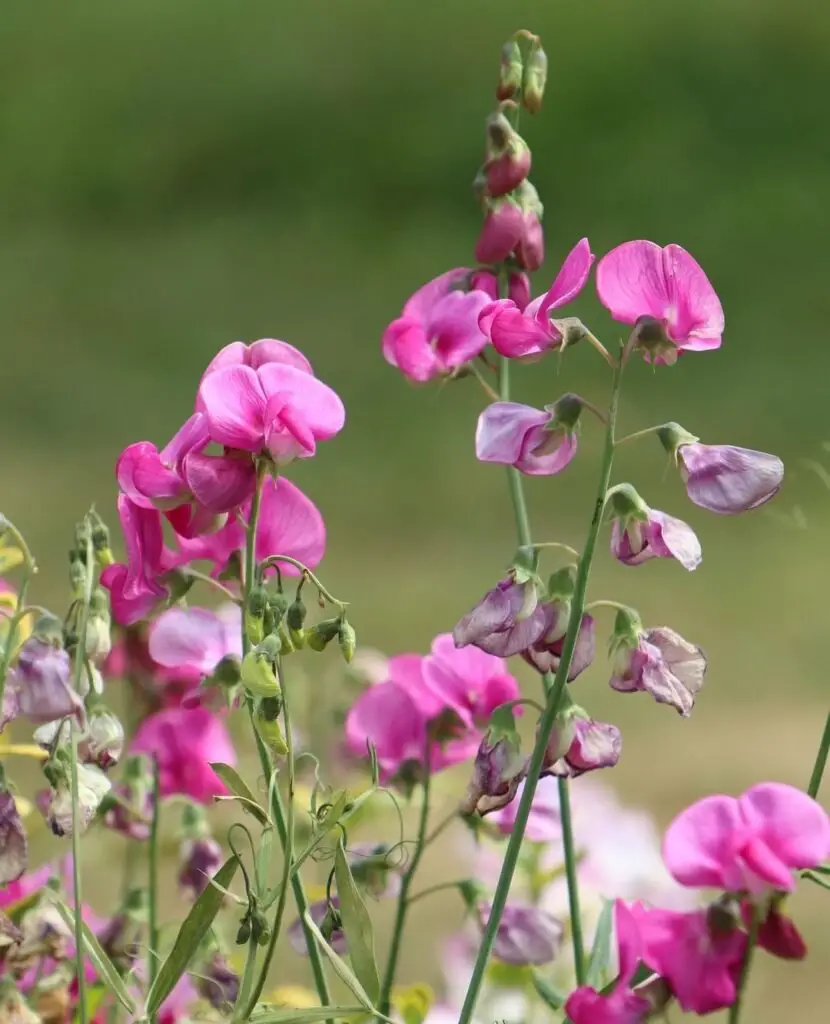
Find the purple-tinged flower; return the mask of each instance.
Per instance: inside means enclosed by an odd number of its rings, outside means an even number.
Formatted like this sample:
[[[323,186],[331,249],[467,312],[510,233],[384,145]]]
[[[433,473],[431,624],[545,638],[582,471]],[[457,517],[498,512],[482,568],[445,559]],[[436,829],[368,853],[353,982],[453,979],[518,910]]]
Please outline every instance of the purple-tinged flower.
[[[732,446],[708,445],[693,442],[680,445],[677,451],[678,464],[690,500],[697,505],[717,514],[732,515],[756,508],[773,499],[780,489],[784,473],[784,463],[775,455]]]
[[[541,410],[515,402],[495,402],[486,408],[479,417],[476,433],[476,455],[480,461],[512,466],[527,475],[552,475],[562,471],[577,454],[577,439],[573,429],[559,424],[554,405]]]
[[[216,952],[206,964],[202,965],[198,973],[196,987],[199,994],[205,1000],[215,1009],[221,1011],[233,1006],[237,999],[240,987],[240,977],[232,968],[225,957]]]
[[[19,880],[25,872],[28,861],[28,839],[13,794],[5,789],[0,791],[0,886],[4,887]]]
[[[311,917],[333,950],[339,955],[345,955],[348,951],[346,936],[342,929],[339,913],[339,898],[333,897],[331,901],[323,900],[312,903],[308,908]],[[308,952],[303,926],[302,918],[296,918],[287,929],[288,939],[293,949],[300,955],[307,956]]]
[[[525,359],[537,358],[546,351],[560,347],[563,341],[563,334],[551,319],[551,312],[574,300],[587,281],[594,258],[587,238],[583,238],[569,253],[549,290],[543,295],[530,302],[523,287],[507,298],[491,303],[480,312],[479,326],[499,354],[512,358]]]
[[[2,733],[6,725],[15,720],[19,713],[19,708],[16,690],[11,679],[7,677],[7,684],[4,690],[2,704],[2,709],[0,709],[0,733]]]
[[[569,603],[554,601],[539,606],[544,610],[546,617],[545,628],[541,637],[521,653],[524,660],[541,674],[557,672],[561,661],[570,614]],[[581,621],[568,673],[567,682],[571,682],[592,664],[595,654],[595,621],[591,615],[584,614]]]
[[[611,553],[625,565],[638,565],[652,558],[674,558],[689,571],[696,569],[702,558],[701,546],[695,533],[688,524],[665,513],[650,508],[630,484],[619,484],[611,490],[608,502],[613,516]]]
[[[615,669],[609,684],[619,692],[649,692],[658,702],[672,705],[683,717],[688,717],[694,705],[697,694],[703,686],[707,664],[705,656],[699,647],[689,643],[667,626],[645,630],[635,614],[622,610],[618,615],[612,645]]]
[[[156,664],[202,678],[210,676],[224,657],[231,655],[241,658],[242,651],[241,630],[241,614],[237,605],[230,605],[219,612],[206,609],[173,607],[162,613],[150,627],[148,648],[150,656]]]
[[[538,603],[537,587],[534,581],[516,582],[512,575],[499,582],[496,587],[488,591],[479,603],[459,621],[452,634],[456,646],[460,648],[472,645],[489,654],[504,658],[519,654],[541,637],[547,624],[546,612]]]
[[[551,914],[535,906],[514,902],[506,905],[500,921],[492,951],[495,957],[505,963],[522,967],[544,965],[554,960],[561,946],[564,930],[562,922]],[[479,923],[482,929],[486,926],[491,910],[491,904],[483,903],[478,906]]]
[[[33,635],[25,643],[19,653],[16,667],[9,675],[7,686],[14,687],[19,713],[38,726],[71,716],[81,728],[84,722],[84,703],[71,685],[72,667],[70,657],[63,649],[55,647]]]
[[[639,240],[625,243],[608,252],[598,263],[596,277],[597,289],[600,300],[619,323],[634,324],[646,317],[660,324],[669,344],[661,343],[653,353],[654,362],[673,362],[678,351],[703,351],[720,347],[724,328],[724,314],[719,298],[705,274],[693,257],[680,246],[672,244],[663,248],[650,241]]]
[[[111,789],[110,780],[96,767],[80,764],[77,766],[78,778],[78,824],[80,833],[84,833],[95,816],[102,801]],[[55,836],[71,836],[73,832],[71,788],[68,779],[60,779],[52,792],[47,815],[48,824]]]
[[[595,721],[587,716],[575,715],[571,720],[572,738],[565,754],[560,757],[558,743],[553,746],[550,762],[545,761],[544,774],[553,776],[574,778],[597,769],[613,767],[619,762],[622,746],[622,738],[620,730],[612,724]]]
[[[400,317],[389,324],[383,335],[382,348],[384,359],[412,381],[424,382],[438,375],[450,374],[478,355],[488,342],[477,325],[480,310],[492,299],[486,290],[464,290],[463,285],[471,273],[467,268],[456,268],[432,280],[417,291],[407,300]]]
[[[217,840],[208,835],[186,838],[182,841],[179,852],[179,865],[178,882],[183,898],[194,902],[207,886],[209,881],[222,865],[224,861],[223,851]]]
[[[512,801],[516,794],[519,784],[527,774],[527,764],[522,754],[520,738],[514,726],[512,709],[500,709],[494,713],[491,725],[481,743],[474,762],[473,775],[461,804],[462,813],[484,815],[502,808]]]

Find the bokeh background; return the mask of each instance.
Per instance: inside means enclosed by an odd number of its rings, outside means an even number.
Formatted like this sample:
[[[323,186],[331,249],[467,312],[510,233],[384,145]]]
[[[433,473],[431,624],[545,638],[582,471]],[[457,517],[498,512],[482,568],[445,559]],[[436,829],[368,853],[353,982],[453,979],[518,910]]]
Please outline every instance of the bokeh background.
[[[656,442],[644,441],[622,452],[615,478],[632,480],[651,504],[687,519],[699,532],[706,553],[701,569],[688,577],[677,565],[651,564],[635,572],[613,564],[602,546],[591,594],[635,604],[648,624],[669,624],[705,648],[711,659],[707,685],[691,721],[641,698],[612,694],[602,658],[578,683],[579,701],[624,729],[626,751],[612,781],[625,801],[648,806],[662,823],[692,798],[773,778],[806,785],[827,706],[826,596],[830,462],[826,323],[830,309],[830,143],[826,129],[830,9],[809,0],[701,0],[694,5],[608,0],[579,3],[344,0],[288,2],[198,0],[6,3],[0,16],[0,275],[2,502],[3,513],[23,524],[42,565],[39,597],[58,605],[64,600],[64,560],[74,523],[92,499],[115,523],[113,465],[121,447],[139,438],[164,443],[190,411],[200,373],[217,349],[236,338],[281,337],[303,349],[348,404],[348,430],[293,476],[324,510],[330,537],[323,578],[349,599],[361,641],[388,651],[425,650],[497,578],[514,549],[504,475],[474,460],[472,436],[483,396],[473,380],[419,389],[408,386],[380,357],[379,336],[415,286],[450,267],[469,263],[480,217],[469,186],[479,161],[501,43],[518,26],[541,33],[551,62],[544,112],[521,125],[534,153],[533,178],[545,204],[548,259],[536,287],[547,287],[564,253],[585,234],[598,254],[629,237],[680,242],[699,258],[722,297],[728,322],[723,349],[656,372],[636,364],[626,379],[622,412],[624,431],[673,418],[705,439],[775,451],[788,463],[785,487],[773,506],[738,520],[716,518],[692,506]],[[751,1021],[822,1020],[830,939],[826,894],[817,889],[796,901],[813,952],[801,966],[765,962],[752,983]],[[535,537],[581,544],[592,507],[599,438],[588,423],[580,458],[561,477],[528,482]],[[608,387],[606,367],[586,348],[514,372],[514,394],[539,405],[570,389],[603,403]],[[437,979],[433,927],[442,914],[424,903],[418,911],[405,975]],[[574,310],[612,345],[618,335],[589,287]]]

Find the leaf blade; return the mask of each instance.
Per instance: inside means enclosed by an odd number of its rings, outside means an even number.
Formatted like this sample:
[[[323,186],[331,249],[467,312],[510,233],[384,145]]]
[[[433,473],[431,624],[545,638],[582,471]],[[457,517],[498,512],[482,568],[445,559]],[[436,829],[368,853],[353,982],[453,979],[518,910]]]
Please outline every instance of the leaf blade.
[[[252,1015],[250,1019],[250,1024],[317,1024],[339,1017],[348,1017],[365,1012],[365,1007],[358,1005],[353,1006],[332,1006],[301,1009],[280,1009],[270,1010]]]
[[[380,992],[380,982],[376,959],[372,922],[350,870],[341,838],[338,842],[335,852],[334,870],[340,904],[339,909],[348,944],[350,961],[355,974],[372,1002],[378,999]]]
[[[211,762],[210,767],[233,794],[241,801],[243,808],[251,813],[263,826],[274,826],[268,814],[258,803],[254,794],[241,776],[233,767],[222,762]]]
[[[595,938],[590,954],[586,972],[586,984],[595,988],[600,987],[602,975],[610,963],[611,945],[611,938],[613,927],[613,919],[614,901],[606,899],[598,922]]]

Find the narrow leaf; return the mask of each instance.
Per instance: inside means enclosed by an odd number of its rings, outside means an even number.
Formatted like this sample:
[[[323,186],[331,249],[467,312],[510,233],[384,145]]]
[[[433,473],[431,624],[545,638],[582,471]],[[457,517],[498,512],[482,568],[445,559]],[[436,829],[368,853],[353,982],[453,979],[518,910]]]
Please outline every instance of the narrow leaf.
[[[565,1002],[565,996],[556,990],[549,982],[534,971],[531,976],[533,985],[536,992],[545,1004],[550,1008],[556,1011],[560,1010],[563,1006]]]
[[[826,889],[830,890],[830,877],[812,870],[807,870],[801,873],[803,877]]]
[[[372,921],[351,873],[341,838],[335,851],[334,871],[340,904],[339,909],[348,944],[350,961],[355,974],[373,1003],[378,999],[380,992],[380,982],[375,952]]]
[[[335,972],[338,976],[350,990],[364,1009],[371,1013],[375,1013],[371,1000],[352,971],[342,958],[336,953],[325,939],[308,911],[303,915],[303,919],[323,952],[329,960]]]
[[[87,1013],[82,1017],[80,1004],[76,1009],[73,1019],[73,1024],[79,1024],[83,1020],[90,1021],[94,1019],[98,1010],[108,993],[107,987],[101,983],[86,987],[85,1009]]]
[[[257,1012],[250,1017],[250,1024],[316,1024],[336,1018],[350,1017],[354,1015],[364,1013],[365,1007],[359,1005],[355,1006],[338,1006],[318,1007],[303,1009],[272,1009],[264,1008],[263,1012]]]
[[[266,826],[261,834],[255,860],[255,871],[258,891],[264,896],[268,893],[269,870],[272,856],[274,837],[274,829]]]
[[[170,953],[162,965],[146,999],[145,1016],[152,1018],[180,979],[192,957],[210,928],[223,903],[224,895],[219,887],[228,888],[238,868],[237,857],[233,854],[215,874],[216,885],[208,885],[196,901],[182,924]]]
[[[135,1013],[136,1007],[135,1001],[126,988],[125,984],[107,955],[101,947],[97,939],[86,923],[82,922],[82,929],[84,948],[86,955],[91,962],[99,977],[122,1005],[131,1015]],[[75,912],[56,896],[53,897],[54,904],[60,915],[69,928],[74,932],[75,926]]]
[[[233,794],[240,799],[244,808],[257,818],[262,825],[272,825],[267,813],[259,804],[245,781],[233,767],[221,762],[214,762],[209,765],[215,773]]]
[[[596,934],[586,970],[586,984],[597,989],[602,981],[603,974],[607,969],[610,962],[611,950],[611,938],[613,926],[613,919],[614,901],[606,899],[597,926]]]

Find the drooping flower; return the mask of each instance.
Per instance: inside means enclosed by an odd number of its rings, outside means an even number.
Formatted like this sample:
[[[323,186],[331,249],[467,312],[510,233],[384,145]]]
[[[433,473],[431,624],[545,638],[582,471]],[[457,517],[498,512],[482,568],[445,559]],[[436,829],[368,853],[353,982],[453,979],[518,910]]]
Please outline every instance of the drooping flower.
[[[584,715],[576,715],[571,718],[572,738],[566,752],[558,757],[553,752],[550,762],[545,764],[544,774],[560,777],[576,778],[590,771],[616,766],[621,755],[622,739],[620,730],[611,723],[598,722]]]
[[[147,617],[154,607],[167,596],[168,590],[160,581],[173,565],[172,554],[164,546],[160,514],[157,509],[138,506],[123,494],[118,497],[118,511],[127,551],[127,564],[115,563],[105,568],[101,574],[101,585],[110,591],[112,616],[120,625],[130,625]]]
[[[37,726],[70,717],[82,728],[85,720],[83,701],[72,685],[72,665],[68,654],[62,648],[58,648],[36,636],[31,636],[19,651],[16,667],[8,674],[7,687],[13,689],[18,711]]]
[[[717,514],[731,515],[754,509],[773,499],[780,489],[784,473],[784,463],[774,455],[732,446],[706,445],[693,442],[680,445],[676,453],[680,470],[690,500],[701,507]]]
[[[701,546],[696,535],[690,526],[681,520],[647,506],[630,485],[622,484],[612,490],[609,503],[614,517],[612,526],[611,549],[613,556],[626,565],[635,566],[653,558],[673,558],[689,571],[697,568],[702,558]]]
[[[225,957],[218,953],[214,953],[206,964],[201,965],[196,988],[200,995],[216,1010],[226,1010],[234,1005],[238,997],[240,986],[240,978],[230,965]]]
[[[191,902],[195,901],[207,887],[209,880],[223,864],[224,857],[221,845],[211,836],[207,834],[199,836],[183,838],[179,852],[179,862],[178,883],[182,895]]]
[[[457,647],[472,645],[489,654],[504,658],[520,653],[540,638],[548,621],[545,612],[539,603],[534,581],[518,582],[509,575],[488,592],[475,607],[460,620],[453,631],[453,639]]]
[[[478,324],[499,354],[512,358],[534,358],[551,349],[556,349],[562,344],[563,335],[551,318],[552,312],[572,301],[586,284],[594,258],[587,238],[583,238],[569,253],[549,290],[543,295],[522,305],[519,294],[492,303],[482,309]]]
[[[510,901],[504,908],[493,945],[493,956],[505,963],[522,967],[547,964],[554,959],[561,944],[564,932],[561,921],[538,907]],[[479,923],[482,929],[486,926],[491,910],[491,904],[485,903],[478,906]]]
[[[19,880],[25,873],[28,861],[28,842],[26,832],[13,794],[3,788],[0,792],[0,887],[4,887]]]
[[[157,758],[160,775],[160,791],[163,796],[178,794],[184,795],[199,803],[209,803],[214,796],[226,794],[226,788],[210,767],[210,762],[222,762],[233,765],[237,759],[224,722],[204,708],[198,707],[193,709],[169,708],[155,713],[143,721],[131,744],[131,753],[144,753]]]
[[[228,448],[259,454],[266,454],[280,467],[298,458],[308,458],[315,454],[317,442],[330,439],[343,428],[346,410],[336,393],[312,375],[287,363],[269,362],[255,369],[247,365],[231,365],[212,370],[203,377],[199,390],[199,400],[207,418],[211,440]]]
[[[468,729],[483,726],[497,707],[520,697],[518,682],[507,671],[503,661],[474,647],[458,649],[451,634],[441,634],[433,640],[430,655],[422,659],[421,670],[424,686],[438,700],[438,713],[450,709]]]
[[[488,406],[479,417],[476,432],[476,455],[480,461],[512,466],[527,475],[552,475],[562,471],[577,454],[577,438],[574,432],[559,427],[553,407],[541,410],[515,402],[495,402]]]
[[[313,921],[318,927],[333,950],[340,955],[345,955],[348,951],[347,941],[339,917],[339,901],[337,897],[333,897],[330,902],[326,900],[316,901],[309,906],[308,911]],[[287,928],[287,936],[292,947],[298,954],[308,956],[308,951],[303,926],[302,918],[298,918]]]
[[[582,986],[570,995],[565,1005],[565,1011],[572,1024],[640,1024],[652,1008],[650,1002],[643,996],[632,990],[631,984],[642,956],[642,943],[636,918],[630,909],[620,900],[615,900],[614,911],[619,964],[617,978],[611,991],[604,994],[589,986]]]
[[[717,888],[733,892],[744,890],[756,894],[772,889],[789,892],[795,888],[794,872],[822,864],[830,855],[830,821],[826,812],[816,801],[791,785],[770,782],[753,786],[738,798],[722,795],[711,796],[697,802],[676,817],[664,834],[663,855],[668,870],[682,885]]]
[[[657,702],[670,704],[685,718],[691,713],[697,694],[703,686],[706,669],[706,659],[701,649],[685,640],[678,634],[667,627],[644,629],[636,616],[628,611],[621,611],[618,615],[612,645],[614,669],[610,683],[611,687],[621,692],[648,692]]]
[[[807,946],[794,921],[781,911],[781,897],[776,897],[771,900],[758,928],[757,939],[758,946],[780,959],[791,960],[803,960],[807,954]],[[754,911],[751,900],[742,900],[741,907],[742,918],[746,927],[750,929]]]
[[[97,767],[79,763],[77,767],[78,779],[78,816],[77,823],[80,833],[84,833],[95,816],[102,801],[111,789],[111,782]],[[71,836],[73,832],[72,793],[68,778],[59,780],[51,795],[47,815],[48,824],[55,836]]]
[[[478,325],[478,314],[491,299],[491,295],[476,285],[469,291],[463,290],[463,284],[472,272],[465,268],[456,268],[434,279],[415,292],[405,304],[401,316],[388,326],[383,334],[382,349],[385,360],[413,381],[424,382],[436,376],[452,373],[479,354],[487,342]]]
[[[466,814],[476,813],[483,816],[507,805],[516,795],[519,784],[527,774],[527,763],[522,754],[520,738],[512,722],[512,713],[508,711],[508,727],[504,729],[498,721],[490,726],[477,751],[471,779],[461,805],[462,812]]]
[[[703,351],[720,347],[724,328],[724,313],[717,294],[700,266],[688,252],[674,243],[663,248],[650,241],[639,240],[624,243],[607,253],[598,263],[596,276],[597,290],[600,300],[619,323],[634,324],[645,318],[657,322],[665,333],[669,345],[660,344],[653,354],[655,362],[673,362],[678,351]]]
[[[570,607],[556,601],[550,601],[540,606],[545,614],[545,628],[540,638],[521,652],[523,659],[540,673],[556,673],[559,669],[563,652],[570,613]],[[584,614],[581,621],[566,681],[571,682],[579,676],[594,660],[596,643],[594,618],[589,614]]]

